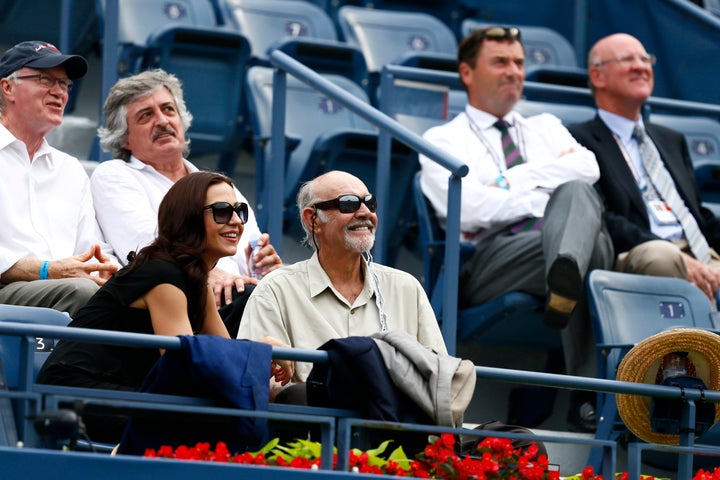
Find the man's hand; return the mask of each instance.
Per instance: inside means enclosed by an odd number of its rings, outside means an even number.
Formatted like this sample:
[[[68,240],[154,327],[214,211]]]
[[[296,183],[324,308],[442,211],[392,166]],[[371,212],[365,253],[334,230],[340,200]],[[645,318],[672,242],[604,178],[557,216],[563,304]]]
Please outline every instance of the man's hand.
[[[294,374],[295,369],[295,365],[294,361],[288,360],[273,360],[271,363],[271,369],[270,374],[272,379],[284,386],[290,381]],[[290,347],[290,345],[286,344],[278,339],[270,336],[267,336],[260,339],[259,342],[268,344],[272,346],[285,347]]]
[[[270,242],[269,234],[263,232],[258,239],[258,245],[262,248],[255,254],[254,261],[255,269],[264,276],[268,273],[282,266],[283,264],[281,259]],[[252,251],[249,244],[246,250],[246,256],[248,260],[248,264],[250,264],[250,255],[252,255]]]
[[[103,254],[99,245],[95,244],[87,252],[71,257],[50,262],[48,272],[48,279],[73,278],[88,278],[101,286],[117,271],[118,266],[111,262],[109,258]],[[94,257],[97,261],[91,261]]]
[[[221,308],[223,296],[226,305],[232,303],[233,297],[233,289],[240,293],[244,292],[246,284],[257,284],[258,280],[253,278],[239,275],[230,274],[218,268],[214,268],[209,272],[208,283],[214,294],[216,307]]]
[[[708,265],[704,264],[688,254],[682,254],[687,267],[689,281],[697,286],[703,291],[713,304],[716,302],[716,294],[720,285],[720,273],[716,271]]]

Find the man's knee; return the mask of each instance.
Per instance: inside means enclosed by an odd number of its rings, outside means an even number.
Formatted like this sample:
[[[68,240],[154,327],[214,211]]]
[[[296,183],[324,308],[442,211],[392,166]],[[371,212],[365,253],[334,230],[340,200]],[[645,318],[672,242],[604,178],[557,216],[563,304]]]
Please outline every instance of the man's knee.
[[[579,180],[572,180],[562,184],[555,189],[552,196],[567,196],[571,198],[587,198],[599,201],[599,196],[593,186],[586,182]]]
[[[66,279],[58,280],[56,286],[57,290],[55,296],[56,300],[52,308],[59,310],[68,312],[73,318],[78,310],[84,306],[97,291],[99,287],[94,281],[86,278],[74,278],[72,279]]]
[[[657,276],[671,277],[687,279],[687,268],[680,249],[671,242],[663,240],[653,240],[641,244],[622,255],[618,262],[617,270],[624,272]]]

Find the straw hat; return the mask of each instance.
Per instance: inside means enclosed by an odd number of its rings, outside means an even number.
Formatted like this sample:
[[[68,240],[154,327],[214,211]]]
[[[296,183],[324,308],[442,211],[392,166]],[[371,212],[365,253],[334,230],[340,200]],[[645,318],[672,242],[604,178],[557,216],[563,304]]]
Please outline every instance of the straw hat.
[[[651,336],[639,343],[629,351],[618,367],[617,380],[640,383],[655,384],[664,356],[674,352],[687,352],[687,357],[695,369],[694,375],[702,379],[709,390],[720,390],[720,335],[705,330],[689,328],[675,328]],[[617,405],[620,416],[627,427],[638,437],[651,443],[674,445],[679,444],[679,435],[652,432],[650,420],[650,407],[652,398],[644,396],[617,394]],[[720,419],[720,408],[716,408],[715,423]]]

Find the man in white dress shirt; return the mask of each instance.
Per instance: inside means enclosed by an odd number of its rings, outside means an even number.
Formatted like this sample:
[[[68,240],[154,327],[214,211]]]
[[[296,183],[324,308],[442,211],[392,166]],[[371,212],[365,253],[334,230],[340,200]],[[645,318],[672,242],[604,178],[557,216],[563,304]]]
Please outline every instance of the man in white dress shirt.
[[[462,181],[461,220],[462,240],[474,243],[477,251],[461,267],[460,300],[464,305],[482,304],[510,291],[521,291],[547,298],[545,320],[548,326],[564,329],[562,335],[568,373],[593,376],[592,357],[593,347],[590,323],[582,308],[575,308],[583,298],[583,278],[592,268],[611,268],[613,260],[612,246],[604,225],[602,203],[592,185],[599,179],[599,169],[594,154],[580,145],[555,116],[544,114],[526,119],[512,109],[521,97],[525,73],[525,54],[518,28],[491,27],[477,30],[466,37],[459,46],[458,59],[460,78],[467,91],[468,101],[465,111],[447,123],[428,130],[423,137],[469,165],[469,173]],[[422,189],[442,222],[447,216],[447,170],[421,155]]]
[[[0,161],[2,173],[0,177],[0,204],[3,211],[3,224],[0,230],[0,303],[7,304],[48,307],[67,312],[72,316],[117,269],[117,262],[108,246],[104,243],[96,222],[88,178],[81,164],[74,158],[50,146],[44,137],[61,123],[73,80],[84,76],[87,70],[86,59],[76,55],[64,55],[54,46],[44,41],[25,41],[7,50],[0,59]]]
[[[176,181],[198,168],[186,159],[190,145],[184,134],[191,125],[192,116],[185,105],[181,84],[177,77],[157,68],[121,79],[112,87],[104,104],[104,110],[107,127],[98,129],[101,147],[114,155],[115,159],[103,162],[95,169],[91,178],[92,195],[95,202],[97,218],[105,238],[113,247],[121,262],[126,263],[127,255],[151,243],[156,236],[158,207],[164,195]],[[270,242],[269,235],[259,230],[254,213],[251,208],[236,256],[221,259],[211,272],[209,280],[216,294],[216,303],[232,337],[236,334],[244,306],[252,286],[259,281],[251,275],[248,263],[251,255],[250,240],[257,239],[260,250],[253,257],[255,270],[263,275],[283,264]],[[250,203],[236,188],[238,202]]]

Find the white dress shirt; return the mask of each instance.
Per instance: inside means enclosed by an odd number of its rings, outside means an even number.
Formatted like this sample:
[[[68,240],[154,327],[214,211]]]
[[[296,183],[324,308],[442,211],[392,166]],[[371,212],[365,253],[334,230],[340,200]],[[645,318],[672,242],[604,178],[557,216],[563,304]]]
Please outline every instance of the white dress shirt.
[[[93,244],[100,244],[103,252],[116,262],[109,245],[105,244],[96,221],[88,176],[77,159],[52,147],[44,140],[31,162],[25,144],[13,136],[4,126],[0,125],[0,203],[3,221],[0,230],[0,273],[4,273],[22,258],[37,258],[43,260],[58,260],[87,252]]]
[[[467,105],[466,110],[447,123],[430,129],[424,134],[424,138],[468,165],[470,173],[462,179],[461,222],[462,239],[476,242],[524,218],[531,217],[543,217],[546,204],[554,189],[567,181],[580,180],[592,184],[599,179],[599,168],[594,155],[575,140],[558,118],[548,113],[526,118],[514,111],[503,117],[511,125],[510,132],[523,157],[525,162],[508,170],[505,166],[505,159],[502,149],[500,131],[493,125],[498,119],[494,116]],[[421,154],[420,163],[422,168],[421,185],[424,193],[432,204],[441,223],[445,221],[447,213],[448,170]],[[508,190],[492,186],[500,176],[504,176],[509,185]],[[471,119],[477,127],[477,134],[471,126]]]
[[[96,206],[96,214],[104,236],[112,246],[123,265],[127,264],[127,254],[132,251],[138,251],[152,242],[156,238],[158,212],[161,201],[174,182],[151,166],[132,156],[128,162],[118,159],[105,161],[96,167],[91,178],[92,195]],[[217,266],[228,273],[244,275],[249,275],[245,248],[251,238],[260,234],[254,213],[249,206],[249,217],[238,245],[236,256],[221,258]],[[184,160],[188,172],[195,172],[199,169],[188,161]],[[237,201],[250,204],[236,188]]]

